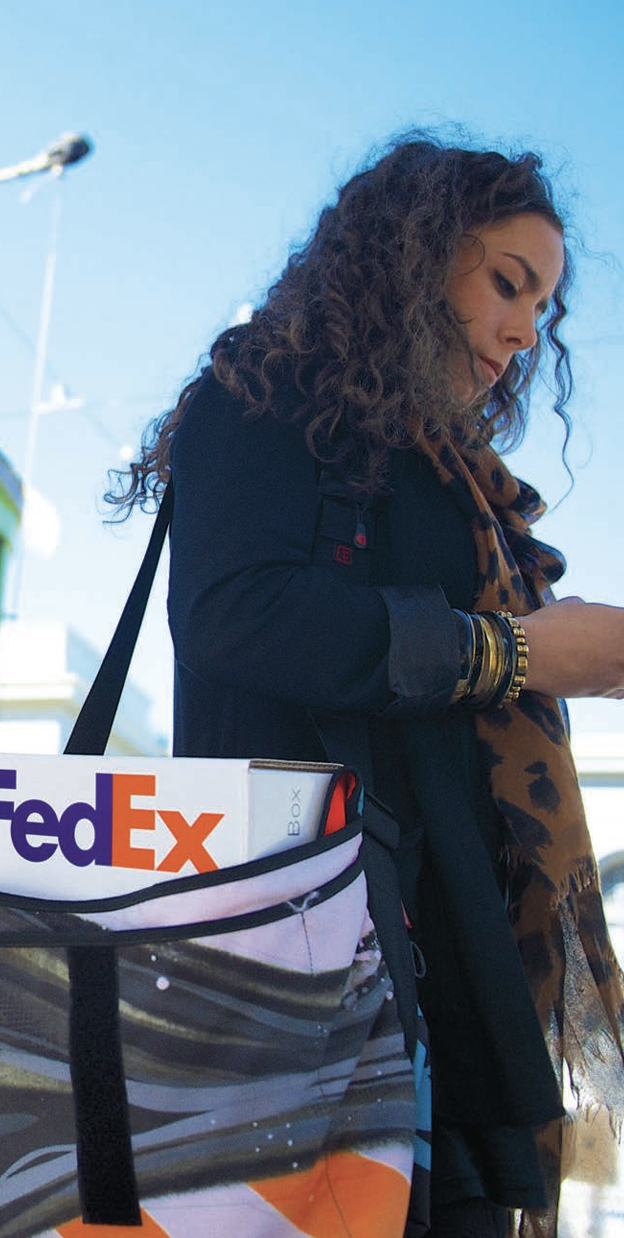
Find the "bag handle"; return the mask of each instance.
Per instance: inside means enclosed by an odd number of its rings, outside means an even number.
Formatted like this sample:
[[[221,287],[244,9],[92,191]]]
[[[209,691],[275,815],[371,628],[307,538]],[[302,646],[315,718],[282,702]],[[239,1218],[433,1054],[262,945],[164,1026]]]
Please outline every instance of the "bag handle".
[[[104,753],[113,724],[154,580],[166,534],[172,517],[174,497],[172,481],[169,481],[164,491],[146,550],[135,580],[101,665],[76,720],[64,750],[64,754],[100,755]]]
[[[118,1010],[118,960],[114,946],[72,946],[67,950],[70,985],[70,1062],[76,1121],[76,1145],[82,1218],[88,1224],[125,1227],[140,1225],[140,1209],[133,1159]],[[65,746],[64,754],[100,755],[104,753],[124,686],[173,511],[173,487],[171,481],[166,486],[141,565],[106,652]]]

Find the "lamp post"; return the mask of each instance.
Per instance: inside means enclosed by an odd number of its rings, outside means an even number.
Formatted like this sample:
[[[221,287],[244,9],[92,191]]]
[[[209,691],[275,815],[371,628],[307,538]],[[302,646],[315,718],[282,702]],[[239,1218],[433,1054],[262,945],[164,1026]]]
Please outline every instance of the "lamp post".
[[[27,160],[0,169],[0,183],[36,173],[57,170],[57,175],[61,174],[66,167],[81,160],[91,152],[92,144],[90,140],[83,136],[70,133],[65,133],[46,150]]]
[[[49,173],[57,182],[52,211],[52,224],[46,260],[35,355],[32,394],[29,410],[23,476],[23,487],[26,505],[33,478],[39,417],[42,410],[42,398],[47,360],[48,342],[62,201],[59,183],[66,169],[89,155],[93,148],[91,141],[83,136],[67,132],[44,151],[25,161],[0,169],[0,183],[40,173]],[[24,537],[18,533],[12,593],[11,617],[16,618],[19,612],[24,553]]]

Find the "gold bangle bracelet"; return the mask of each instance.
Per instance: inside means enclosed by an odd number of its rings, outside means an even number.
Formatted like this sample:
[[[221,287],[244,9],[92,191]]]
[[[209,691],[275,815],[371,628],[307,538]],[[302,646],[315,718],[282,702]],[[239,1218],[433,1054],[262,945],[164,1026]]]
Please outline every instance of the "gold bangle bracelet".
[[[509,701],[516,701],[525,685],[528,668],[529,647],[527,642],[526,633],[519,620],[510,613],[502,611],[498,613],[510,624],[516,647],[516,664],[513,679],[506,698]]]
[[[487,639],[485,623],[481,614],[475,613],[472,621],[479,627],[482,649],[481,664],[478,676],[470,691],[469,700],[473,707],[479,708],[487,698],[487,689],[490,673],[490,645]]]
[[[473,705],[477,708],[484,708],[496,697],[505,673],[505,650],[497,625],[484,614],[480,614],[478,618],[483,633],[484,653],[482,671],[475,685],[470,698]]]

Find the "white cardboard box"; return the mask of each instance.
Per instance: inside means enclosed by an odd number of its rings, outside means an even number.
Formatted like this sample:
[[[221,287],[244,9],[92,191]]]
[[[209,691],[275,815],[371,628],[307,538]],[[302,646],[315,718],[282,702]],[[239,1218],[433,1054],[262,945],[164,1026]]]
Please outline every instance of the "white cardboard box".
[[[127,894],[162,881],[208,872],[299,845],[318,836],[321,811],[335,766],[232,759],[8,755],[0,755],[0,834],[2,861],[1,892],[55,900],[98,899]]]

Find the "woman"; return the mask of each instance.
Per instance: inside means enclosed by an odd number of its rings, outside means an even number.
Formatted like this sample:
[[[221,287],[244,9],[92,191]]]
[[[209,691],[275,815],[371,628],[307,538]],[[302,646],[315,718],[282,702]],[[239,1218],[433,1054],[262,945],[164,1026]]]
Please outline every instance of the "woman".
[[[405,907],[427,967],[421,996],[431,1035],[434,1095],[432,1237],[506,1234],[512,1209],[526,1209],[523,1233],[555,1234],[562,1133],[561,1085],[564,1056],[588,1099],[622,1098],[622,989],[603,921],[595,868],[557,697],[624,694],[624,609],[549,597],[549,587],[564,571],[560,557],[531,537],[528,527],[542,510],[536,492],[511,477],[489,444],[495,434],[516,442],[524,427],[529,387],[544,353],[554,361],[555,410],[563,419],[570,388],[568,353],[559,335],[571,271],[560,220],[538,158],[459,149],[417,133],[348,183],[248,323],[224,332],[211,348],[212,361],[146,443],[125,500],[144,499],[172,473],[175,491],[169,605],[176,656],[175,753],[356,761],[375,795],[391,807],[402,828],[397,862]],[[602,1052],[608,1079],[600,1097],[592,1081],[592,1065]]]

